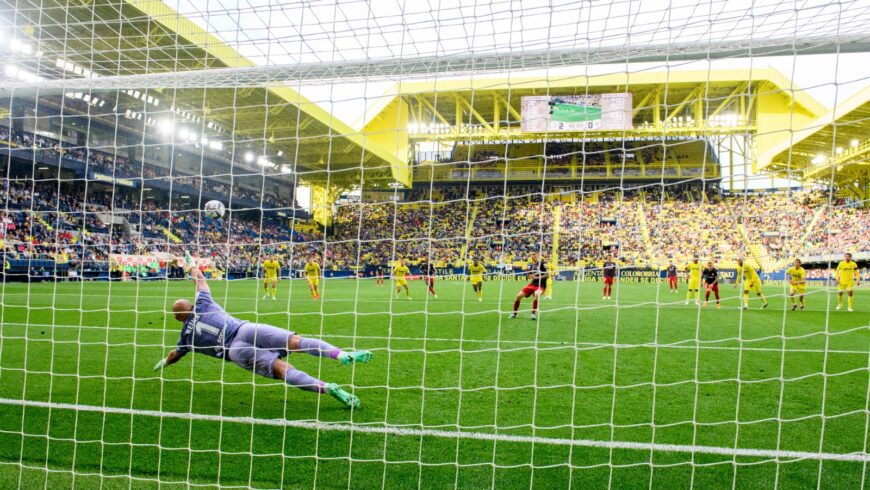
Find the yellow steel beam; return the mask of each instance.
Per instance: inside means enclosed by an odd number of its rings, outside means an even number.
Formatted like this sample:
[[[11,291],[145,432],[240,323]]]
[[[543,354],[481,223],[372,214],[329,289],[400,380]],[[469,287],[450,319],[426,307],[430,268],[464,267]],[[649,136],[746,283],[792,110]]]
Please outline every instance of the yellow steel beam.
[[[463,106],[459,100],[457,95],[454,95],[454,124],[453,131],[457,136],[461,132],[461,128],[463,121]]]
[[[752,111],[754,107],[757,98],[754,94],[749,96],[748,104],[746,104],[744,108],[743,104],[745,99],[741,97],[741,109],[743,112],[743,121],[745,126],[750,126],[752,117]]]
[[[714,111],[710,113],[706,116],[708,120],[716,116],[724,110],[736,96],[746,90],[748,86],[748,82],[740,84],[727,96],[719,103]]]
[[[160,25],[155,23],[151,27],[148,33],[148,37],[146,40],[150,47],[158,47],[165,36],[164,33],[165,32]]]
[[[500,105],[497,94],[493,94],[493,128],[496,133],[499,131],[501,122],[500,117]]]
[[[419,126],[420,122],[418,116],[417,111],[414,110],[415,108],[411,102],[411,99],[408,97],[402,97],[402,98],[408,106],[409,110],[409,116],[411,121]],[[419,110],[419,103],[418,108]]]
[[[516,121],[521,121],[521,116],[512,106],[508,100],[496,91],[496,96],[504,103],[507,110],[510,115],[513,116]]]
[[[666,118],[664,122],[666,123],[672,119],[692,100],[700,97],[700,93],[703,89],[703,84],[690,91],[687,95],[670,113]]]
[[[190,42],[227,67],[234,68],[253,67],[254,63],[216,37],[159,0],[124,0],[127,4],[139,10],[153,21],[160,24],[166,29]],[[392,165],[400,165],[408,163],[400,156],[367,139],[365,133],[356,131],[317,104],[312,102],[291,87],[271,87],[267,90],[282,100],[297,107],[300,111],[324,125],[334,134],[348,139],[366,152]]]
[[[418,103],[417,106],[417,120],[418,124],[422,124],[423,122],[423,107],[424,107],[422,103],[421,104],[418,96],[416,99]]]
[[[839,168],[848,165],[868,165],[867,159],[863,158],[870,153],[870,140],[866,140],[849,149],[842,154],[826,160],[820,164],[816,165],[812,168],[807,170],[804,174],[805,178],[813,178],[826,171],[830,171],[831,167]]]
[[[633,117],[638,115],[639,112],[647,107],[647,105],[654,96],[657,90],[652,90],[648,92],[641,101],[637,103],[633,109],[632,114]]]
[[[333,215],[333,205],[343,192],[347,190],[333,182],[328,184],[310,183],[311,206],[312,216],[316,222],[324,226],[328,226],[332,223]]]
[[[418,95],[417,100],[420,102],[439,120],[444,124],[449,126],[450,125],[447,121],[433,105],[424,97],[419,97]]]
[[[456,97],[459,102],[468,109],[473,117],[485,127],[488,131],[492,132],[492,128],[488,121],[477,112],[473,107],[471,103],[464,98],[461,94],[457,94]]]

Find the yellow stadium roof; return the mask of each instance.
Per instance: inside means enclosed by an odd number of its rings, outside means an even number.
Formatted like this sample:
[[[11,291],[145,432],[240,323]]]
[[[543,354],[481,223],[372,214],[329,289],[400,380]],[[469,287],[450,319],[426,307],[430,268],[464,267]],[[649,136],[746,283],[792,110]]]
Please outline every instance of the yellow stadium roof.
[[[865,91],[831,112],[781,73],[772,68],[692,70],[661,69],[585,76],[548,75],[499,78],[484,76],[463,79],[456,77],[398,83],[365,113],[372,116],[356,129],[288,86],[228,88],[165,88],[162,95],[176,106],[221,125],[233,138],[236,149],[282,153],[285,163],[294,163],[312,183],[361,183],[359,170],[363,170],[366,185],[381,185],[394,180],[409,184],[408,151],[410,141],[539,141],[543,138],[711,138],[735,135],[750,135],[758,168],[784,169],[783,164],[808,168],[826,146],[828,156],[836,156],[838,173],[854,167],[841,165],[832,136],[835,126],[845,149],[852,148],[851,139],[863,140],[858,129],[843,142],[843,132],[860,127],[868,96]],[[24,0],[18,4],[18,22],[39,42],[46,58],[61,57],[101,75],[120,76],[254,66],[254,62],[159,0],[98,0],[82,2]],[[627,92],[633,95],[634,128],[627,131],[583,131],[559,133],[523,133],[520,129],[520,100],[527,95],[583,94],[587,93]],[[782,157],[794,141],[796,145],[789,159]],[[845,116],[855,119],[844,127]]]
[[[823,182],[836,182],[842,184],[850,184],[857,180],[866,180],[870,175],[870,161],[867,156],[870,152],[870,85],[819,117],[796,129],[792,133],[782,135],[779,141],[766,152],[759,155],[759,166],[767,166],[782,173],[795,172],[804,178]]]
[[[251,67],[253,63],[229,46],[159,0],[99,0],[84,2],[69,2],[61,0],[24,0],[18,3],[16,22],[40,42],[40,50],[52,60],[56,57],[78,64],[99,75],[117,76],[230,67]],[[296,163],[299,170],[312,172],[302,176],[312,181],[339,180],[359,181],[358,168],[369,168],[365,179],[392,181],[407,166],[406,143],[396,132],[380,132],[368,135],[351,127],[289,86],[267,88],[165,88],[162,96],[177,107],[219,124],[232,135],[237,148],[244,149],[247,144],[255,151],[282,152],[287,163]],[[323,170],[337,171],[328,176]]]
[[[540,139],[546,135],[522,133],[519,126],[521,97],[532,95],[556,95],[615,92],[633,94],[634,129],[629,131],[584,131],[546,134],[547,138],[684,136],[695,137],[741,133],[764,133],[759,128],[773,128],[777,131],[788,131],[791,124],[813,120],[826,112],[826,108],[777,70],[770,68],[692,71],[660,70],[587,76],[443,79],[398,84],[367,113],[383,114],[388,102],[402,97],[409,106],[409,121],[414,125],[409,136],[413,139],[464,140]],[[441,126],[437,131],[419,131],[420,126],[432,125]],[[756,142],[761,148],[769,142],[763,135]],[[724,119],[725,114],[737,121]]]

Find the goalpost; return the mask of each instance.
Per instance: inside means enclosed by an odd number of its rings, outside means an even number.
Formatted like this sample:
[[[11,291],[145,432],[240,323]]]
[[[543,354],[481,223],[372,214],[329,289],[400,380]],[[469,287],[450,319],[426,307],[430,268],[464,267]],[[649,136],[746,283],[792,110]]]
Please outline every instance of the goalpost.
[[[0,173],[0,487],[44,486],[417,487],[827,486],[864,488],[870,428],[870,297],[862,287],[870,257],[866,159],[870,89],[864,73],[870,41],[862,2],[788,4],[724,2],[491,2],[486,4],[213,2],[133,0],[83,3],[22,1],[0,12]],[[293,352],[286,360],[315,378],[336,383],[361,398],[362,407],[345,412],[334,400],[257,376],[231,363],[193,354],[157,373],[150,368],[178,344],[182,325],[172,318],[172,302],[195,294],[180,260],[187,252],[207,275],[214,299],[232,316],[375,354],[371,364],[346,366]],[[277,287],[264,280],[264,262],[279,261]],[[708,263],[717,271],[715,286],[701,276]]]

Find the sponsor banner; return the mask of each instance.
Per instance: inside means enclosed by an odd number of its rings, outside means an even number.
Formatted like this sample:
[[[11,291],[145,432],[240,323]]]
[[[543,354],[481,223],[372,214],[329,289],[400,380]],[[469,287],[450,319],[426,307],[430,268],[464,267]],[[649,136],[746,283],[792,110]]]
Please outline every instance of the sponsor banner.
[[[616,276],[621,279],[652,280],[666,278],[666,270],[662,270],[647,268],[642,268],[628,267],[619,269]],[[573,280],[572,274],[581,276],[587,279],[600,279],[603,271],[599,268],[592,268],[590,269],[564,270],[560,272],[567,275]],[[720,279],[720,283],[732,283],[736,278],[737,273],[736,269],[718,269]],[[685,271],[680,271],[680,280],[684,282],[686,275]]]
[[[131,187],[136,187],[135,183],[132,179],[126,178],[113,177],[112,175],[94,172],[93,175],[93,179],[98,181],[112,183],[118,185],[126,186]]]
[[[175,260],[175,258],[167,254],[162,254],[148,255],[122,254],[110,254],[110,265],[128,266],[138,266],[143,265],[148,266],[155,263],[168,262]],[[200,268],[209,269],[213,267],[215,262],[210,258],[193,258]]]

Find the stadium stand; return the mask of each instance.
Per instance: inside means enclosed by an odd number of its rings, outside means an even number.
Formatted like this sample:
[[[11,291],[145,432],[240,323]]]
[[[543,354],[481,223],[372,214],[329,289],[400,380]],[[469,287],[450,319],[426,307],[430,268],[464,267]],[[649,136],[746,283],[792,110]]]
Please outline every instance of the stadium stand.
[[[5,211],[2,217],[2,246],[5,259],[16,268],[37,260],[41,269],[51,269],[59,256],[71,268],[78,268],[80,277],[97,277],[109,270],[109,254],[181,253],[180,243],[196,245],[200,254],[213,257],[217,268],[236,277],[254,276],[264,255],[275,254],[290,269],[300,268],[308,256],[323,257],[326,270],[356,272],[368,261],[387,263],[399,256],[414,264],[427,260],[441,267],[461,267],[469,257],[477,257],[493,270],[503,264],[524,265],[530,251],[552,255],[556,211],[559,207],[559,239],[557,255],[560,267],[599,267],[607,253],[618,257],[623,266],[664,268],[668,262],[685,263],[696,253],[730,268],[746,241],[764,270],[774,270],[792,257],[833,254],[843,250],[864,251],[870,246],[870,211],[847,206],[845,201],[827,202],[822,191],[774,192],[729,196],[696,187],[675,187],[667,191],[601,192],[590,195],[568,194],[573,200],[563,201],[564,194],[536,185],[489,186],[414,188],[399,203],[350,203],[339,205],[333,227],[318,235],[298,233],[279,220],[260,220],[259,215],[242,211],[225,220],[210,220],[195,209],[169,209],[169,200],[145,200],[136,195],[86,190],[83,181],[62,182],[25,177],[4,181]],[[838,224],[849,222],[851,226],[841,229]]]

